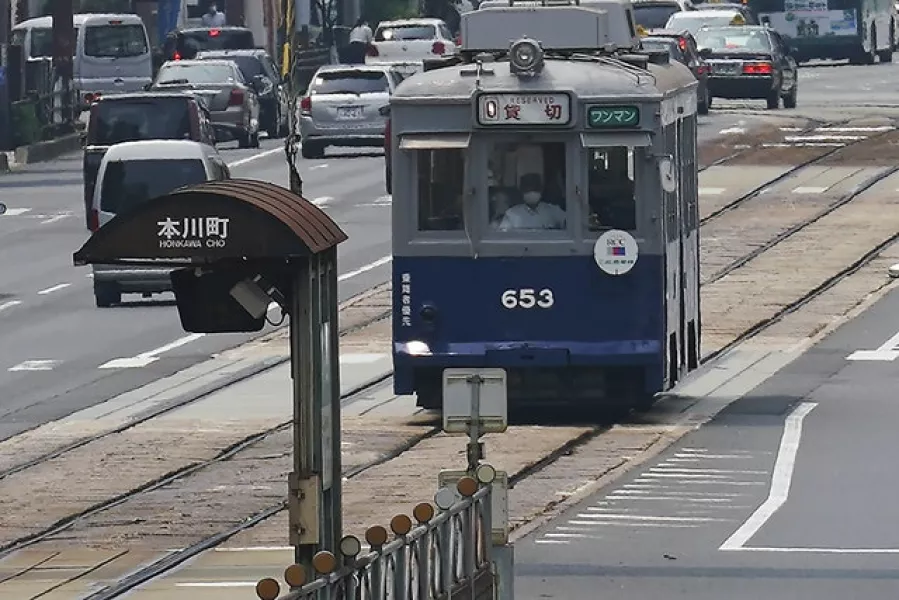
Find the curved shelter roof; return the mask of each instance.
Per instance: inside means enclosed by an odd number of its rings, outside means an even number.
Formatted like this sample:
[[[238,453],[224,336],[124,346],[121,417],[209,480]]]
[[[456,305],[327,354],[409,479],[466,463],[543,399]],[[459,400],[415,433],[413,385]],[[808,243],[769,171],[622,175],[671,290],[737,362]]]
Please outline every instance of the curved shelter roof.
[[[270,183],[252,180],[231,179],[204,183],[179,189],[143,204],[131,211],[119,215],[101,228],[74,254],[74,264],[142,264],[147,262],[180,264],[189,263],[205,263],[226,260],[277,260],[304,259],[333,248],[348,237],[333,220],[318,207],[286,189]]]

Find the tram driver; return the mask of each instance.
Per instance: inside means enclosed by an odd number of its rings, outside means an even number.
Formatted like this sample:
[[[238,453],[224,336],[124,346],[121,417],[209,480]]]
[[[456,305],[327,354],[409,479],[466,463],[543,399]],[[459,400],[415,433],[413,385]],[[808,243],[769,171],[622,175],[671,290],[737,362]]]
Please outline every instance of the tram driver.
[[[544,187],[542,177],[535,173],[529,173],[522,176],[519,183],[519,189],[523,199],[523,203],[512,206],[506,210],[497,228],[502,231],[528,229],[564,229],[566,225],[566,215],[564,210],[558,206],[544,200]]]
[[[602,229],[615,229],[632,230],[636,229],[636,214],[635,187],[632,176],[629,172],[631,159],[627,148],[609,148],[602,152],[594,151],[590,166],[588,195],[590,208],[589,229],[595,231]]]

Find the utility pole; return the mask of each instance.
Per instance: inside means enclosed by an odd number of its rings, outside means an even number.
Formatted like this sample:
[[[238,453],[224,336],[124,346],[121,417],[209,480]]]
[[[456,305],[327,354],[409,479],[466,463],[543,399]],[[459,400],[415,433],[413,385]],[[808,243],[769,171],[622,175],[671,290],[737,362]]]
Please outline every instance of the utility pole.
[[[11,26],[11,5],[10,0],[0,0],[0,151],[12,150],[11,111],[11,99],[9,91],[9,55],[8,51]]]
[[[75,44],[75,38],[73,18],[73,0],[53,0],[53,65],[55,73],[55,79],[53,89],[57,89],[57,80],[60,84],[61,96],[61,117],[64,125],[72,126],[74,119],[74,112],[72,91],[73,63]]]

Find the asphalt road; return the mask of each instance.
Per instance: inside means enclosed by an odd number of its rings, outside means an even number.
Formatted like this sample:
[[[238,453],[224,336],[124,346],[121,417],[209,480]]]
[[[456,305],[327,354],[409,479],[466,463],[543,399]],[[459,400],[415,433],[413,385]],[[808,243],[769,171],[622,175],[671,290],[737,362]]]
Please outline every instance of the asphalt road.
[[[516,589],[519,600],[543,599],[664,600],[687,598],[698,600],[814,599],[819,600],[885,600],[899,597],[899,511],[897,500],[899,440],[895,433],[898,417],[896,361],[899,353],[899,288],[719,414],[717,418],[623,480],[589,498],[516,545]]]
[[[10,209],[0,222],[0,440],[66,415],[185,368],[253,337],[240,334],[224,334],[193,339],[182,332],[175,307],[162,296],[148,300],[126,295],[124,306],[108,309],[95,308],[88,268],[73,268],[70,256],[89,236],[84,227],[79,154],[50,162],[33,165],[21,172],[0,176],[0,198]],[[384,195],[382,152],[331,151],[323,160],[301,161],[304,189],[309,199],[317,199],[350,236],[340,249],[341,301],[389,278],[390,234],[390,199]],[[265,141],[259,150],[220,149],[236,177],[256,179],[287,185],[287,172],[280,141]],[[713,112],[700,120],[700,139],[708,139],[731,127],[749,128],[772,112],[761,110],[747,114]],[[112,359],[156,355],[159,359],[142,368],[114,369],[98,368]],[[837,81],[838,70],[830,70]]]

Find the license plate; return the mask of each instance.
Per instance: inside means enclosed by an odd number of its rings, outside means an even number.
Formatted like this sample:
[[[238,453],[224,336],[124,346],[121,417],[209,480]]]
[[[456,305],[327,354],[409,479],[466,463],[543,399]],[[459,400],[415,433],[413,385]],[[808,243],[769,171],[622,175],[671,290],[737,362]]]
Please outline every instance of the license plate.
[[[735,75],[740,73],[740,63],[717,63],[712,65],[712,74],[729,75]]]
[[[350,107],[339,107],[337,113],[337,118],[341,120],[357,120],[363,118],[363,107],[359,106],[352,106]]]

